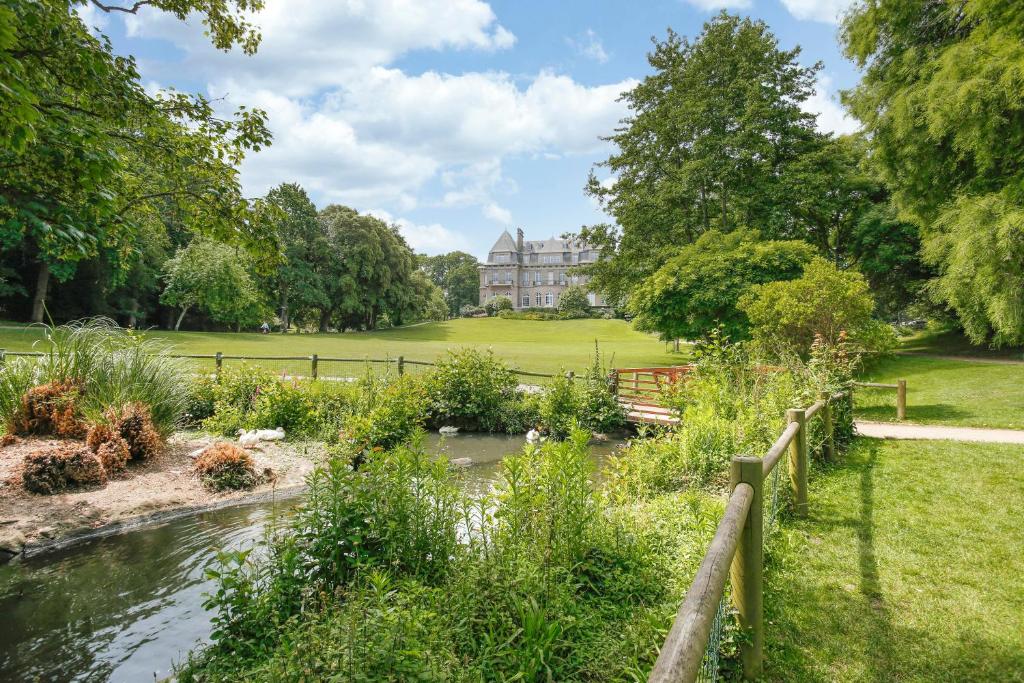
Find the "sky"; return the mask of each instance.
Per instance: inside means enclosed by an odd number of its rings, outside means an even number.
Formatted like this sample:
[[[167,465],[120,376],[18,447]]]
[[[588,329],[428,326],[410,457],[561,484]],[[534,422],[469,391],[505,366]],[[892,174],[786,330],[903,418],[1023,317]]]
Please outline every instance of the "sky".
[[[522,227],[528,239],[544,239],[609,219],[583,190],[590,169],[610,155],[610,144],[602,140],[628,112],[618,96],[651,72],[646,59],[653,38],[663,39],[669,27],[690,38],[699,34],[705,21],[722,9],[765,20],[785,50],[800,45],[805,66],[823,61],[817,92],[805,107],[817,114],[819,129],[843,134],[857,128],[838,103],[838,92],[855,84],[858,74],[836,45],[837,19],[852,0],[547,0],[266,0],[266,8],[252,18],[264,36],[256,56],[220,52],[210,45],[197,18],[186,22],[145,7],[136,15],[106,15],[85,4],[81,11],[85,21],[110,37],[117,52],[135,56],[147,89],[174,88],[217,98],[219,108],[258,107],[268,112],[274,145],[247,157],[239,171],[246,196],[256,197],[282,182],[299,182],[319,208],[338,202],[396,223],[415,251],[433,254],[462,249],[483,258],[502,230]],[[606,169],[594,169],[600,179],[609,181]]]

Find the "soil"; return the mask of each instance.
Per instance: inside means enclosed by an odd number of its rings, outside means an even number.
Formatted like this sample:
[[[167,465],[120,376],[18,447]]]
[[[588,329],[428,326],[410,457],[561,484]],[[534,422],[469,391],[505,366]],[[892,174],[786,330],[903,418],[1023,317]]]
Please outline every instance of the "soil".
[[[144,462],[129,464],[127,471],[104,486],[70,490],[56,495],[40,495],[27,492],[21,486],[20,473],[24,456],[37,449],[58,442],[43,438],[24,438],[0,447],[0,562],[35,546],[54,544],[87,531],[127,523],[134,519],[184,508],[195,509],[218,507],[235,499],[248,498],[276,490],[293,489],[301,485],[316,461],[322,457],[322,446],[315,444],[297,444],[282,442],[264,442],[250,449],[258,472],[271,471],[265,482],[252,490],[212,492],[193,473],[193,453],[218,440],[211,437],[185,433],[174,435],[160,453]]]

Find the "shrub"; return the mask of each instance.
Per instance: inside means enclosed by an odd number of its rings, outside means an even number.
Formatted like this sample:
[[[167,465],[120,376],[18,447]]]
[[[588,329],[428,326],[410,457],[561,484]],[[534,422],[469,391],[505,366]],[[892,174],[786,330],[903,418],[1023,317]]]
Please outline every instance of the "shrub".
[[[303,432],[312,422],[313,405],[305,385],[301,385],[297,380],[285,381],[278,380],[262,386],[259,391],[246,418],[248,427],[257,429],[282,427],[288,432]]]
[[[514,305],[510,298],[503,296],[499,296],[487,301],[484,305],[484,310],[489,316],[493,316],[502,312],[503,311],[510,311],[514,310]]]
[[[586,290],[576,284],[565,289],[560,295],[558,305],[558,311],[562,318],[570,319],[587,318],[591,316],[591,307],[589,303]]]
[[[19,408],[11,417],[8,426],[8,431],[14,434],[29,435],[53,435],[65,438],[81,438],[85,433],[86,427],[80,416],[81,391],[79,385],[71,381],[53,382],[30,388],[23,396]]]
[[[148,405],[140,403],[131,403],[119,408],[109,408],[103,415],[103,420],[109,427],[112,434],[123,439],[129,450],[130,459],[138,461],[145,460],[156,454],[163,444],[163,438],[155,428]],[[93,439],[94,443],[101,435],[97,435]]]
[[[183,418],[184,423],[190,426],[196,427],[214,414],[216,407],[216,394],[217,384],[216,379],[207,375],[197,375],[188,385],[186,389],[186,397]]]
[[[559,320],[563,319],[560,315],[547,311],[519,311],[507,310],[499,312],[498,316],[503,319],[518,320],[549,321],[554,320]]]
[[[486,314],[486,310],[480,306],[468,304],[465,304],[459,308],[459,315],[462,317],[477,317]]]
[[[237,368],[224,368],[216,382],[213,392],[214,398],[214,413],[202,422],[203,429],[224,436],[235,436],[239,429],[249,428],[249,416],[261,392],[278,381],[272,373],[243,363]]]
[[[606,369],[602,365],[599,352],[595,347],[594,361],[584,374],[571,380],[561,374],[544,390],[540,403],[540,416],[543,424],[555,438],[564,439],[575,426],[594,432],[607,432],[622,428],[625,424],[625,413],[609,386]]]
[[[410,442],[424,426],[426,415],[426,397],[421,381],[406,375],[384,384],[369,395],[372,400],[368,410],[351,414],[345,420],[339,438],[347,455],[356,456],[375,450],[388,450]]]
[[[204,484],[215,491],[253,488],[260,480],[256,472],[251,454],[233,444],[225,442],[216,442],[202,451],[195,462],[194,469]]]
[[[112,477],[125,470],[128,462],[131,458],[129,446],[127,442],[122,438],[118,436],[113,436],[112,438],[101,443],[95,450],[96,455],[102,465],[108,477]]]
[[[58,444],[32,452],[25,457],[22,475],[22,482],[25,489],[33,493],[52,494],[77,486],[104,485],[107,479],[103,466],[97,456],[88,447],[77,444]]]
[[[518,398],[518,382],[512,371],[489,350],[483,352],[473,348],[466,348],[450,352],[438,361],[433,371],[426,376],[425,385],[429,420],[432,426],[452,425],[468,430],[501,431],[504,424],[503,411],[511,401]]]
[[[857,271],[842,271],[825,259],[816,256],[805,268],[802,276],[796,279],[753,286],[740,300],[738,307],[745,312],[751,323],[753,338],[761,347],[774,355],[796,354],[806,359],[816,338],[827,345],[837,345],[841,333],[845,333],[856,353],[876,353],[890,351],[895,345],[895,334],[889,325],[872,317],[875,303],[865,278]]]

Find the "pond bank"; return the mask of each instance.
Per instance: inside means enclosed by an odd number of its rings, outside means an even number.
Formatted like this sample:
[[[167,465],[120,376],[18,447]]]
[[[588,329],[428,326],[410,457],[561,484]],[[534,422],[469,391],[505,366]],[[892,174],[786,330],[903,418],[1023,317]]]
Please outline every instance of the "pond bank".
[[[25,438],[0,450],[0,563],[22,554],[31,554],[62,547],[90,538],[119,532],[127,529],[205,510],[257,501],[301,486],[323,451],[319,444],[264,443],[251,451],[258,472],[268,468],[274,473],[272,479],[253,490],[213,492],[203,486],[192,470],[193,461],[189,454],[211,443],[213,439],[192,434],[175,434],[163,451],[146,462],[130,465],[125,475],[100,488],[79,489],[47,496],[27,492],[21,487],[19,474],[24,456],[41,447],[55,442],[47,439]]]

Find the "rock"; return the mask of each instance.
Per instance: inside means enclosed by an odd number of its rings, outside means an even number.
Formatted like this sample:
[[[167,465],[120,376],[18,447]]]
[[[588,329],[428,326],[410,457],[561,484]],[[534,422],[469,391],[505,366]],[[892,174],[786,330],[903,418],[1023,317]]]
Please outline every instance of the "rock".
[[[596,443],[604,443],[609,441],[609,437],[607,434],[594,432],[590,440]]]
[[[25,536],[19,531],[15,529],[9,529],[0,535],[0,553],[11,556],[16,555],[21,553],[24,547],[26,540]]]
[[[45,538],[52,538],[56,531],[55,527],[50,526],[42,527],[37,530],[37,533],[41,536]]]
[[[447,436],[451,436],[455,435],[459,432],[459,428],[454,426],[444,426],[439,429],[439,434]]]
[[[455,467],[465,468],[470,467],[473,463],[473,459],[466,457],[461,458],[456,458],[449,461],[452,466]]]

